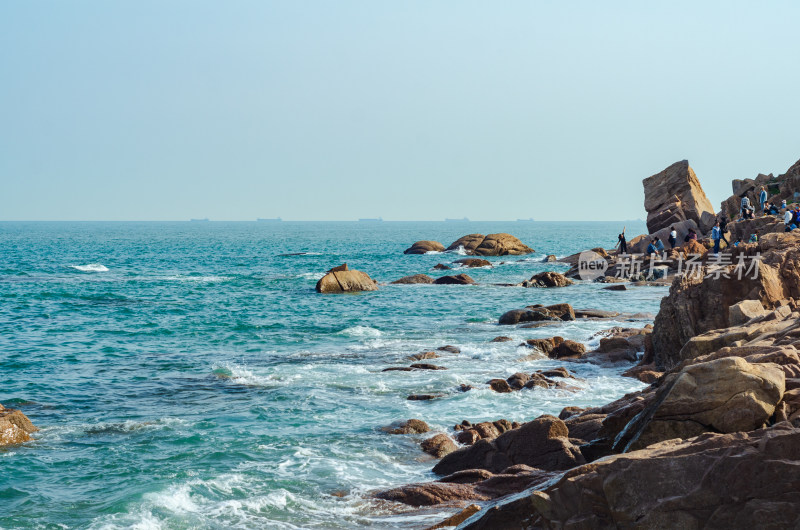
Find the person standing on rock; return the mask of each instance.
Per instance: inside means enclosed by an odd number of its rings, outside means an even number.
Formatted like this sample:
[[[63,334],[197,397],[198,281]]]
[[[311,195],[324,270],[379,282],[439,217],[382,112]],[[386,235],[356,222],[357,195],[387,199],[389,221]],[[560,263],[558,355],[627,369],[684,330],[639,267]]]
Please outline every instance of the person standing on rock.
[[[677,232],[674,226],[671,226],[671,229],[670,234],[668,240],[671,246],[671,249],[674,249],[677,241]]]
[[[720,223],[717,221],[712,229],[712,239],[714,243],[713,253],[718,255],[720,248],[720,244],[721,234]]]
[[[765,205],[767,201],[767,193],[766,188],[762,185],[759,196],[759,201],[761,208],[762,213],[766,214],[765,209]]]
[[[785,227],[785,232],[789,232],[797,228],[793,221],[794,217],[792,210],[787,209],[784,215],[783,219]]]
[[[726,243],[726,247],[730,247],[730,242],[726,239],[725,235],[727,231],[727,226],[729,221],[726,214],[723,213],[720,218],[719,223],[721,236],[721,240]]]
[[[623,227],[623,231],[618,236],[618,241],[617,245],[615,245],[619,247],[619,254],[628,254],[627,244],[625,236],[625,227]]]
[[[753,207],[751,205],[749,197],[748,198],[746,194],[741,197],[741,204],[740,211],[741,219],[745,219],[752,218]]]

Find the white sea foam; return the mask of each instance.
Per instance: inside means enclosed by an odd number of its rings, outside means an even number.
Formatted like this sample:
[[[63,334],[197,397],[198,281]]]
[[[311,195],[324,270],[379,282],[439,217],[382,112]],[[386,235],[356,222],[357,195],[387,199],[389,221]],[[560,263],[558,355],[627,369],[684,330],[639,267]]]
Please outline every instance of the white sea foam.
[[[98,263],[91,263],[84,265],[70,265],[70,267],[79,271],[84,272],[106,272],[110,270],[103,265]]]
[[[307,279],[312,280],[318,280],[322,278],[326,273],[322,272],[305,272],[307,273],[302,273],[297,276],[297,278]]]
[[[248,368],[234,363],[224,362],[226,363],[214,364],[211,369],[216,376],[230,381],[234,383],[249,386],[271,388],[282,386],[287,383],[301,377],[301,374],[289,375],[282,377],[272,374],[262,375],[254,372]]]
[[[200,276],[178,275],[172,275],[159,278],[165,281],[170,281],[194,283],[219,283],[231,280],[232,278],[227,276],[211,275]]]
[[[359,325],[357,326],[349,327],[339,331],[335,334],[350,337],[380,337],[384,333],[377,329],[367,326],[363,326]]]

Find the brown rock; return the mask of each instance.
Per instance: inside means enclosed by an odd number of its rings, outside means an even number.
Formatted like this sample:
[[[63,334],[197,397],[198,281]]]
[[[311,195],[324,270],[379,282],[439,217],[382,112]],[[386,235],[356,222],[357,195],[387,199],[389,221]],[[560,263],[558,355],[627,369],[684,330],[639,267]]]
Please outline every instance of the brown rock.
[[[491,263],[488,260],[476,258],[463,258],[453,262],[464,267],[470,268],[487,267],[491,267]]]
[[[751,364],[739,357],[729,357],[687,366],[678,374],[670,375],[670,382],[660,387],[653,401],[626,429],[626,434],[614,443],[619,450],[634,450],[643,448],[654,443],[675,438],[688,438],[708,431],[727,433],[753,430],[763,425],[774,412],[783,395],[785,387],[785,376],[780,368],[771,364]]]
[[[416,419],[410,419],[402,422],[396,422],[388,426],[381,428],[381,430],[390,434],[419,434],[429,432],[430,428],[424,421]]]
[[[565,276],[563,274],[551,271],[547,271],[545,272],[539,273],[531,277],[527,282],[523,282],[523,287],[541,287],[546,288],[561,287],[565,287],[573,284],[573,282]]]
[[[463,445],[471,445],[481,439],[480,434],[474,429],[468,429],[458,432],[456,438],[457,442]]]
[[[498,336],[491,340],[490,342],[494,343],[501,342],[506,342],[514,340],[510,337],[506,336]]]
[[[433,267],[436,270],[449,270],[452,268],[444,264],[439,263]]]
[[[407,397],[407,400],[416,401],[424,401],[436,399],[444,396],[444,394],[412,394]]]
[[[706,434],[686,441],[672,440],[641,450],[615,456],[568,471],[554,483],[538,491],[530,490],[530,495],[520,495],[489,509],[478,520],[463,527],[470,530],[498,528],[795,528],[800,521],[800,484],[796,479],[800,461],[796,448],[800,445],[800,430],[785,422],[772,428],[745,433],[725,434]]]
[[[543,260],[543,262],[548,263],[555,262],[557,261],[557,257],[556,256],[551,254],[552,255],[547,255]]]
[[[483,234],[469,234],[454,241],[451,245],[447,247],[447,250],[457,250],[462,246],[467,254],[472,254],[477,247],[483,242],[484,238]]]
[[[715,215],[713,207],[703,191],[699,181],[687,161],[683,160],[672,165],[661,172],[643,180],[645,199],[645,208],[648,212],[647,223],[648,231],[652,233],[684,220],[690,219],[696,222],[700,228],[702,233],[709,231],[715,222]]]
[[[30,434],[38,430],[32,423],[26,415],[16,409],[4,408],[0,405],[0,447],[23,443],[31,440]]]
[[[427,363],[415,363],[411,364],[411,368],[419,370],[445,370],[448,368],[440,366]]]
[[[528,254],[536,251],[525,245],[518,239],[510,234],[502,233],[487,235],[479,245],[475,248],[474,253],[478,255],[489,256],[520,255]]]
[[[465,469],[486,469],[493,472],[499,472],[513,465],[524,464],[547,471],[564,470],[584,462],[578,448],[572,445],[568,438],[569,432],[564,422],[554,417],[545,415],[512,430],[505,432],[493,441],[481,440],[471,446],[460,449],[444,457],[433,469],[436,474],[447,475]]]
[[[409,359],[415,361],[431,359],[440,357],[436,352],[432,351],[423,352],[409,356]]]
[[[563,408],[559,415],[559,419],[564,420],[585,411],[586,409],[581,407],[571,406]]]
[[[409,248],[404,251],[404,254],[424,254],[428,252],[441,252],[445,250],[444,246],[440,243],[435,241],[425,240],[415,242],[410,248]]]
[[[378,289],[376,282],[365,273],[360,271],[347,269],[344,263],[345,270],[333,270],[321,278],[316,285],[316,291],[322,293],[337,293],[367,291],[374,291]]]
[[[424,274],[415,274],[417,275],[407,276],[391,282],[393,284],[431,284],[435,281],[433,278]]]
[[[459,512],[441,522],[427,528],[426,530],[437,530],[449,527],[455,527],[462,523],[481,510],[480,506],[476,504],[471,504]]]
[[[585,353],[586,349],[585,345],[571,340],[566,340],[554,347],[554,349],[550,352],[549,356],[556,359],[565,358],[579,358]]]
[[[489,500],[490,496],[477,493],[473,485],[469,484],[430,482],[432,483],[406,485],[377,493],[375,497],[384,500],[402,503],[413,506],[432,506],[456,501],[471,500]]]
[[[493,379],[488,382],[491,389],[492,390],[499,393],[508,393],[512,391],[512,389],[507,381],[503,379]]]
[[[523,388],[527,383],[530,379],[529,375],[524,373],[518,372],[509,377],[507,381],[509,385],[512,390],[518,390]]]
[[[450,437],[445,434],[438,434],[425,440],[421,444],[423,451],[437,458],[441,458],[457,449],[457,447]]]
[[[469,276],[465,274],[459,274],[457,275],[447,276],[443,276],[434,280],[434,284],[440,285],[444,284],[457,285],[464,285],[475,284],[475,281]]]
[[[462,351],[458,347],[451,345],[446,345],[441,347],[437,348],[438,351],[442,351],[454,354],[458,354]]]

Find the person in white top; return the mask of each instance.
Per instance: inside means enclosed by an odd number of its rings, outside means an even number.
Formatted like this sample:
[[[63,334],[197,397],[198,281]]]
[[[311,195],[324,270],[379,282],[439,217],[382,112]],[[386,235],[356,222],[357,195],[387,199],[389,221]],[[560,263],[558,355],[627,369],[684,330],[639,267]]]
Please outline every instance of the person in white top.
[[[668,240],[670,244],[672,249],[674,249],[677,241],[677,232],[674,226],[672,226]]]

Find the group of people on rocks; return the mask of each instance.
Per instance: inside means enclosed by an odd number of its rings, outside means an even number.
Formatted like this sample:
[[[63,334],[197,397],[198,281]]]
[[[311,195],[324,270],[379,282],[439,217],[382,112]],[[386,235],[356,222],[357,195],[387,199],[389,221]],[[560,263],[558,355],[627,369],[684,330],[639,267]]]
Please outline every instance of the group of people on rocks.
[[[795,204],[791,207],[787,206],[786,200],[782,200],[780,205],[768,200],[768,193],[765,186],[761,186],[758,197],[758,203],[763,216],[769,215],[780,216],[782,211],[786,233],[800,228],[800,204]],[[711,231],[711,238],[713,242],[713,253],[718,254],[723,240],[727,247],[737,247],[743,243],[742,238],[738,238],[732,245],[725,236],[727,231],[728,219],[724,212],[718,219]],[[740,214],[739,219],[753,219],[755,215],[755,209],[746,193],[741,196]],[[657,237],[651,237],[645,254],[650,255],[665,252],[665,244]],[[619,254],[628,254],[628,248],[625,233],[625,227],[618,237],[618,241],[616,245]],[[671,226],[668,240],[671,250],[677,246],[677,231],[675,226]],[[684,239],[685,243],[699,238],[697,232],[690,228]],[[748,243],[757,243],[759,238],[759,231],[755,230],[750,236]]]

